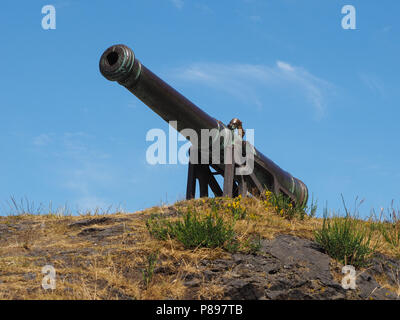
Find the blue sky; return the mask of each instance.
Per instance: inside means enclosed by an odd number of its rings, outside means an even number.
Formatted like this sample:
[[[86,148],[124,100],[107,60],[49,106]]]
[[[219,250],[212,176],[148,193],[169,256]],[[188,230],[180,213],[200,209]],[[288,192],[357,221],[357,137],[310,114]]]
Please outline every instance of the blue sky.
[[[400,199],[399,141],[400,51],[398,14],[400,7],[399,1],[241,0],[219,1],[184,0],[108,1],[2,1],[0,13],[1,61],[0,200],[4,207],[11,195],[18,199],[26,197],[31,201],[82,209],[115,205],[133,211],[166,202],[172,203],[185,197],[187,167],[183,165],[164,165],[152,166],[146,163],[146,149],[152,143],[145,140],[147,131],[153,128],[168,130],[168,125],[125,89],[104,79],[99,72],[98,63],[102,52],[112,44],[123,43],[131,47],[141,62],[212,116],[226,123],[234,117],[240,118],[246,127],[255,129],[255,146],[285,170],[304,181],[319,203],[319,213],[325,203],[332,209],[341,209],[341,192],[351,208],[356,197],[365,200],[360,209],[362,215],[367,216],[372,208],[388,207],[393,199],[398,206]],[[56,7],[56,30],[42,30],[42,7],[48,3]],[[343,30],[341,8],[348,3],[356,8],[356,30]]]

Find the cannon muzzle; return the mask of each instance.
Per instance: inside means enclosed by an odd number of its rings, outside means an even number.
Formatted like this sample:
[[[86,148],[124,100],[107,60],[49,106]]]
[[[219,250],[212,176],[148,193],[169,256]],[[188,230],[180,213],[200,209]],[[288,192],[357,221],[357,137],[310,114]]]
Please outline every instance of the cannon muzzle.
[[[177,131],[187,128],[191,128],[200,134],[200,129],[211,129],[219,127],[218,121],[207,114],[162,80],[141,64],[129,47],[120,44],[112,46],[105,51],[101,57],[99,65],[100,71],[105,78],[111,81],[116,81],[125,87],[167,122],[173,121],[177,121]]]
[[[128,47],[124,45],[114,45],[106,50],[103,54],[100,60],[100,70],[103,76],[107,79],[111,81],[117,81],[121,83],[119,84],[124,84],[124,81],[134,75],[133,80],[135,80],[140,74],[140,62],[136,60],[133,51]]]

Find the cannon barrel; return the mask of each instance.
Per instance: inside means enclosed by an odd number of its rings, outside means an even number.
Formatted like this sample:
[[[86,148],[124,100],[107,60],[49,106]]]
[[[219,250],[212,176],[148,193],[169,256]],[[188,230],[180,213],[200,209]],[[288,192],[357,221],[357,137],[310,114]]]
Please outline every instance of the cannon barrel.
[[[132,50],[126,46],[121,44],[112,46],[105,51],[102,55],[99,64],[101,74],[107,79],[111,81],[116,81],[121,85],[125,87],[163,119],[167,122],[176,121],[178,131],[188,128],[195,130],[199,134],[202,129],[216,129],[220,130],[226,127],[221,122],[210,116],[149,70],[136,58]],[[308,191],[306,185],[300,180],[295,178],[253,147],[255,163],[254,170],[254,174],[262,184],[268,189],[276,193],[280,192],[284,193],[298,203],[302,205],[306,205],[308,198]]]

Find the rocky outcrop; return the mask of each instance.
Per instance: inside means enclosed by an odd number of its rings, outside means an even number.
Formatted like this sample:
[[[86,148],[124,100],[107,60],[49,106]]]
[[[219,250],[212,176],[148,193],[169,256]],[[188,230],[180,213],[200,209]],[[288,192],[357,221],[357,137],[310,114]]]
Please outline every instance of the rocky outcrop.
[[[207,281],[212,281],[224,287],[224,299],[231,299],[339,299],[398,299],[397,295],[381,287],[373,277],[385,273],[392,274],[392,282],[396,284],[394,269],[400,270],[400,263],[381,255],[374,258],[368,271],[358,272],[355,290],[345,290],[339,282],[335,280],[332,274],[331,258],[314,242],[289,235],[281,235],[272,240],[264,240],[260,251],[257,255],[245,254],[233,254],[231,259],[221,259],[212,261],[204,260],[200,263],[204,269],[203,274]],[[194,288],[199,285],[198,279],[189,277],[186,282],[187,287]],[[389,261],[391,266],[389,271]]]

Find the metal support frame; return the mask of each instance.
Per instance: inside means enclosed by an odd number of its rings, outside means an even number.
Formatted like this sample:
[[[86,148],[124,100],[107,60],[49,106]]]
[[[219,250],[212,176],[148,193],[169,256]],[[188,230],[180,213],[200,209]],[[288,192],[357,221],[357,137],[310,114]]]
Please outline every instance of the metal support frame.
[[[264,189],[254,173],[247,175],[239,175],[235,174],[235,169],[239,166],[234,161],[234,147],[232,145],[226,147],[226,155],[230,158],[224,166],[223,170],[208,164],[192,164],[189,160],[188,169],[188,173],[186,197],[187,200],[195,198],[196,192],[196,182],[199,181],[200,197],[209,197],[208,188],[209,186],[216,197],[226,196],[227,197],[236,197],[240,194],[242,197],[246,197],[250,191],[253,194],[262,193]],[[222,175],[224,179],[223,186],[222,190],[216,179],[214,175]],[[250,185],[256,186],[251,191],[250,189]],[[215,170],[213,173],[211,168]],[[192,149],[190,152],[194,152]]]

